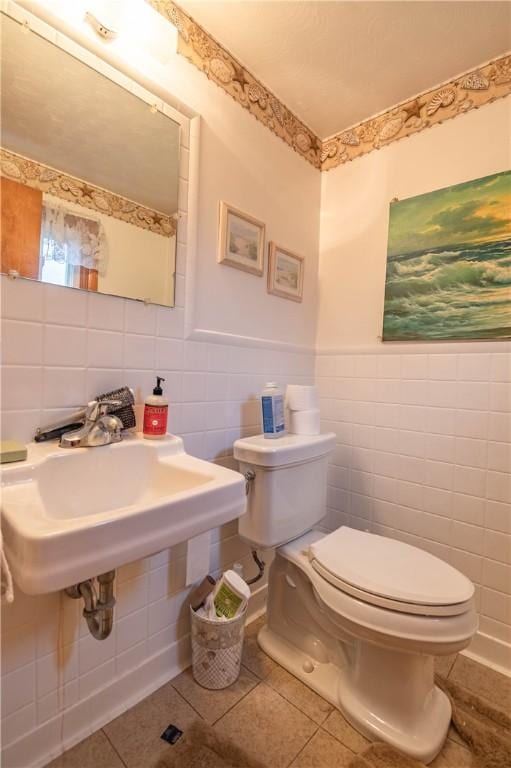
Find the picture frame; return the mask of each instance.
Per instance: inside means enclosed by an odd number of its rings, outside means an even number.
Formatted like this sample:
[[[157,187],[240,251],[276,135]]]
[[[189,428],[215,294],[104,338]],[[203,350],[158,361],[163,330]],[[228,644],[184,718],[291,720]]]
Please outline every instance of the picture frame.
[[[263,276],[264,268],[265,224],[254,217],[221,200],[219,214],[218,263],[224,264],[258,276]]]
[[[427,192],[390,203],[382,337],[383,342],[501,341],[511,339],[511,322],[509,308],[509,281],[511,273],[509,264],[511,192],[511,170],[496,173]]]
[[[298,255],[286,249],[279,246],[274,242],[270,242],[269,247],[267,289],[268,293],[297,302],[302,302],[303,298],[304,268],[304,257]]]

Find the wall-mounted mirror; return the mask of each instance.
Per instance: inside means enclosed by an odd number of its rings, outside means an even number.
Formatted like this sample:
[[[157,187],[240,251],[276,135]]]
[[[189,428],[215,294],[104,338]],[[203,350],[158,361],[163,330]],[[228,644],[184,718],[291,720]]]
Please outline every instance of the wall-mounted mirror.
[[[174,288],[180,123],[68,53],[2,13],[1,20],[1,271],[10,275],[165,305],[174,306]]]

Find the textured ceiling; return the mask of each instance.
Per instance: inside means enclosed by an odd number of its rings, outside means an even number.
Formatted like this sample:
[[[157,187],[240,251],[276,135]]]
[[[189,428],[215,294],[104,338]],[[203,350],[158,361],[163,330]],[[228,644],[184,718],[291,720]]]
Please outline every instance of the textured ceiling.
[[[2,147],[52,167],[169,215],[177,212],[179,139],[179,125],[160,112],[153,114],[146,103],[64,51],[35,34],[25,34],[19,24],[2,15],[1,28],[1,89]]]
[[[507,2],[447,1],[367,1],[253,0],[178,0],[179,5],[233,54],[255,76],[269,88],[319,136],[324,138],[509,50],[511,46],[511,4]]]

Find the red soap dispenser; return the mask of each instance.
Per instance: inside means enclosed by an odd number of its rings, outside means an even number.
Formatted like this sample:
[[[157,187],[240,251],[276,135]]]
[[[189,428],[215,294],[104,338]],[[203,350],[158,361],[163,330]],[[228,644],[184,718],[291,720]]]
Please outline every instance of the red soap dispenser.
[[[147,397],[145,401],[143,428],[143,437],[149,439],[159,439],[164,437],[167,431],[168,411],[168,401],[163,395],[163,391],[160,385],[162,381],[165,381],[164,377],[156,376],[157,384],[153,390],[153,394]]]

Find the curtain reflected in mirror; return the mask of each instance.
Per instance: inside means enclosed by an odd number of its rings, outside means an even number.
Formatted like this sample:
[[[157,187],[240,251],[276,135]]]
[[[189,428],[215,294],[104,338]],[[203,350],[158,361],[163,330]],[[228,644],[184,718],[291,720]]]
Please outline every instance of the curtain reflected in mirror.
[[[147,102],[33,32],[26,34],[17,22],[2,14],[2,105],[1,178],[1,273],[73,288],[126,297],[167,306],[174,305],[174,286],[180,125]]]
[[[39,276],[42,281],[65,286],[97,291],[99,286],[99,275],[107,275],[108,243],[104,226],[100,220],[73,213],[61,205],[45,202],[42,208],[42,225],[40,243],[40,271]]]

